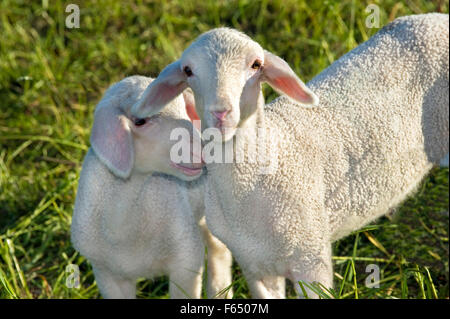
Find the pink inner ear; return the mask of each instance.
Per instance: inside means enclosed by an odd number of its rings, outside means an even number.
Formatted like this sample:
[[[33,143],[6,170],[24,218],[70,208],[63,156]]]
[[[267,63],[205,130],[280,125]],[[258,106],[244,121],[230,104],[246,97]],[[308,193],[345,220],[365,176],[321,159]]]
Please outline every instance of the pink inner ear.
[[[280,91],[284,93],[297,101],[304,103],[312,103],[313,99],[301,86],[295,78],[288,76],[279,76],[271,79],[270,84]]]
[[[183,93],[183,96],[185,104],[186,113],[196,129],[200,130],[201,129],[200,120],[195,108],[195,99],[192,93],[189,92],[188,93],[186,89]]]
[[[187,86],[184,73],[181,70],[179,60],[166,67],[154,81],[152,81],[145,91],[142,97],[132,108],[132,115],[141,118],[146,117],[152,113],[156,114],[168,103],[181,93]]]
[[[306,105],[315,104],[317,103],[317,98],[295,74],[286,62],[279,57],[265,50],[265,66],[263,69],[264,78],[274,89],[280,93],[283,93],[295,100]]]
[[[185,83],[179,83],[176,85],[172,85],[165,83],[160,83],[155,87],[154,91],[156,92],[154,96],[149,98],[148,102],[155,106],[159,107],[163,106],[168,103],[179,94],[184,88],[185,87]]]
[[[110,135],[109,140],[110,145],[114,145],[115,150],[117,158],[114,160],[115,164],[120,171],[125,171],[129,170],[131,160],[131,153],[129,133],[124,126],[124,124],[119,120],[113,134]]]

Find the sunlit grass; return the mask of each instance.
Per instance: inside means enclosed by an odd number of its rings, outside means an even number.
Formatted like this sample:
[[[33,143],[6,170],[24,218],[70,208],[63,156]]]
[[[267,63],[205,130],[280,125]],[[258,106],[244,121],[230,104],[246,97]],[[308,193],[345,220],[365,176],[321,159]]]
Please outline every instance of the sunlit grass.
[[[137,74],[156,76],[165,65],[173,61],[196,36],[213,27],[228,26],[244,31],[268,49],[283,57],[304,80],[308,81],[331,63],[379,30],[365,27],[367,1],[249,1],[137,1],[133,4],[119,1],[79,2],[81,12],[80,29],[67,29],[64,24],[66,3],[62,1],[5,1],[0,1],[0,298],[95,298],[100,296],[89,263],[71,248],[69,231],[79,172],[84,154],[88,148],[94,108],[104,90],[112,83],[128,75]],[[335,289],[323,294],[337,298],[448,298],[448,169],[435,169],[416,194],[399,208],[395,215],[383,218],[374,224],[334,244]],[[378,1],[381,27],[398,16],[434,11],[448,12],[448,1],[388,1]],[[139,280],[138,298],[169,298],[167,277],[152,281]],[[235,264],[233,289],[236,298],[249,298],[248,288],[239,268]],[[80,266],[80,289],[69,289],[66,285],[66,266],[72,263]],[[380,289],[365,287],[366,267],[375,263],[380,269]],[[268,100],[276,96],[272,90],[264,87]],[[288,297],[296,297],[291,284]]]

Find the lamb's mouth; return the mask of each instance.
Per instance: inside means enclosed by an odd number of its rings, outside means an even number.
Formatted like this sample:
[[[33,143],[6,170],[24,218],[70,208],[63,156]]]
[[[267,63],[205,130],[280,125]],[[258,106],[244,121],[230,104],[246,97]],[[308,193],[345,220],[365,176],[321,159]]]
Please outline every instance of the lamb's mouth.
[[[184,174],[188,176],[196,176],[201,174],[203,170],[202,168],[204,166],[200,164],[201,166],[190,167],[184,166],[183,165],[172,162],[171,161],[170,165],[175,168],[182,172]]]

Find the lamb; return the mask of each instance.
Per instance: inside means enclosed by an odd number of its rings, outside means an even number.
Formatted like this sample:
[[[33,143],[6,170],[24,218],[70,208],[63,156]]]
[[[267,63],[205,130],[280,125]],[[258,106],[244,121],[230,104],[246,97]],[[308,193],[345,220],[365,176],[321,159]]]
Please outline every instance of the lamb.
[[[261,147],[265,142],[258,139],[258,130],[271,129],[276,131],[272,160],[278,162],[275,171],[269,174],[260,173],[261,164],[247,161],[227,163],[208,162],[204,153],[208,171],[205,202],[207,224],[212,233],[226,244],[243,270],[254,298],[283,297],[282,288],[271,285],[284,277],[296,283],[300,281],[318,282],[327,287],[333,287],[331,243],[383,215],[403,201],[418,185],[431,168],[448,154],[449,142],[449,17],[443,14],[426,14],[397,18],[370,39],[342,57],[305,85],[282,59],[264,50],[246,35],[228,28],[214,29],[202,35],[186,49],[179,60],[166,67],[132,108],[132,114],[143,117],[153,107],[159,108],[188,87],[192,88],[204,131],[215,127],[222,132],[222,141],[214,141],[225,149],[238,150],[239,136],[248,145]],[[261,82],[266,82],[279,92],[285,94],[266,106],[261,91]],[[304,296],[299,284],[295,284],[299,296]],[[318,297],[306,289],[309,297]]]
[[[71,239],[74,247],[91,262],[98,287],[104,298],[136,298],[136,278],[141,277],[150,278],[161,275],[170,276],[169,292],[172,298],[200,298],[204,257],[203,237],[208,249],[208,297],[226,297],[231,290],[225,291],[231,283],[231,255],[227,248],[210,233],[205,224],[203,199],[204,187],[203,165],[201,161],[191,164],[177,164],[169,161],[169,150],[175,142],[169,140],[169,134],[175,128],[185,128],[194,133],[186,110],[194,111],[193,100],[187,92],[173,101],[160,113],[154,112],[149,117],[138,119],[130,117],[130,109],[153,79],[141,76],[130,76],[111,86],[106,92],[96,108],[91,138],[92,145],[85,158],[81,172],[71,227]]]

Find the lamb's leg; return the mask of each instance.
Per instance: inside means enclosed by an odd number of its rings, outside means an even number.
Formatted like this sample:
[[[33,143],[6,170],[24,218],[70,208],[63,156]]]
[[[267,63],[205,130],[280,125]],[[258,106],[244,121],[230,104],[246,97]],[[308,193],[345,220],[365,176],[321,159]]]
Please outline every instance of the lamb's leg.
[[[262,280],[247,279],[248,285],[250,290],[251,296],[254,299],[270,299],[273,297],[267,289]]]
[[[193,254],[192,251],[187,250],[185,254],[181,254],[171,266],[169,277],[170,282],[169,285],[169,291],[171,299],[184,299],[188,298],[197,299],[201,298],[202,277],[203,271],[203,262],[204,258],[203,249],[196,254]],[[202,246],[198,247],[202,249]]]
[[[286,297],[286,280],[284,277],[272,276],[267,276],[262,279],[263,283],[267,290],[272,296],[271,298],[278,299],[285,299]]]
[[[331,244],[327,244],[324,244],[320,250],[315,250],[314,253],[302,253],[300,257],[293,264],[289,273],[289,278],[294,284],[295,288],[299,294],[299,298],[305,298],[302,290],[298,282],[301,280],[309,284],[316,282],[321,284],[327,288],[333,288],[333,276],[331,254]],[[317,294],[303,284],[303,286],[309,298],[316,299],[320,297]]]
[[[251,294],[252,298],[257,299],[280,299],[285,298],[285,277],[270,276],[266,276],[262,278],[257,278],[251,274],[244,271],[244,274],[248,284]]]
[[[232,282],[232,275],[231,271],[232,263],[232,257],[231,253],[223,243],[211,234],[211,232],[207,229],[206,224],[201,224],[203,237],[207,248],[207,294],[208,298],[231,298],[233,294],[231,286]]]
[[[113,274],[108,270],[101,267],[97,267],[93,266],[93,270],[98,287],[104,299],[136,299],[136,281],[131,279],[126,279],[119,276]]]

